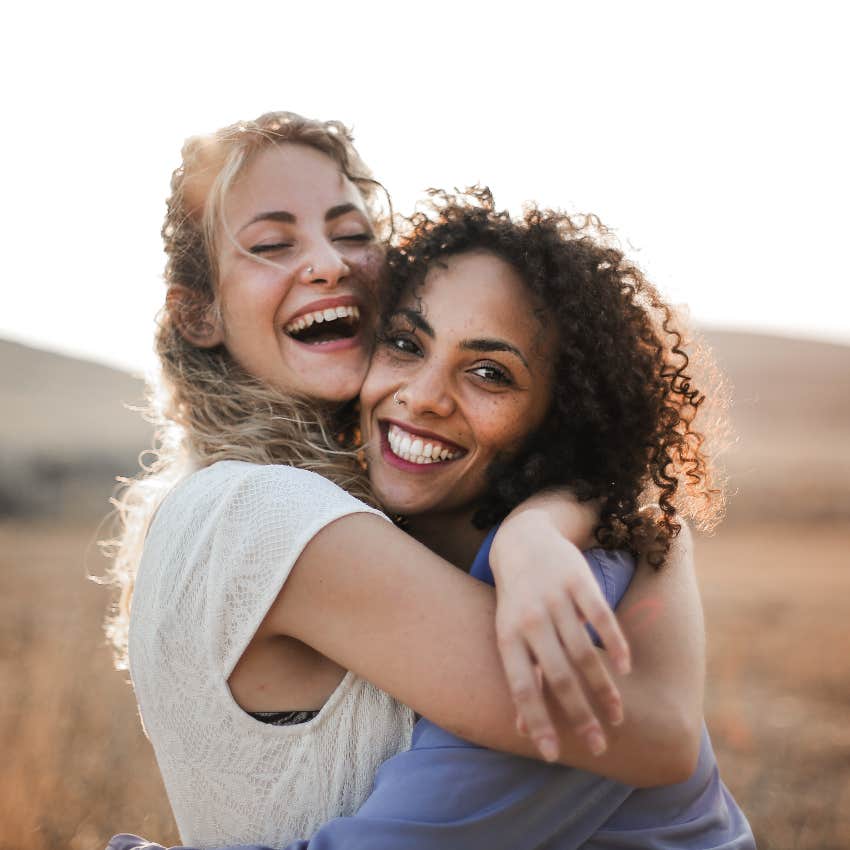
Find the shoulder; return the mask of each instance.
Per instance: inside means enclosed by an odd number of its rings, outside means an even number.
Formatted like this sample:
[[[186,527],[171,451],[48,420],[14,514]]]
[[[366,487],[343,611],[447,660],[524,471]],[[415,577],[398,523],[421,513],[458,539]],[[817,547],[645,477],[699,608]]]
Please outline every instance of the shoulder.
[[[220,461],[193,473],[179,483],[164,501],[160,513],[172,514],[186,514],[235,513],[257,520],[270,511],[280,520],[283,514],[309,511],[328,512],[339,515],[362,511],[381,514],[319,474],[287,465],[264,465],[232,460]]]

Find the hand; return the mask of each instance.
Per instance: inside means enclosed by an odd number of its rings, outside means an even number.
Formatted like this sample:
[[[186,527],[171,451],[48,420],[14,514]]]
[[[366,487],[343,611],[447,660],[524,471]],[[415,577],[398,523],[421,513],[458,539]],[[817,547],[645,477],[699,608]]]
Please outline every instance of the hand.
[[[608,747],[603,729],[591,703],[601,707],[605,720],[615,726],[623,720],[622,700],[585,626],[591,624],[600,637],[617,672],[628,673],[630,666],[629,646],[582,553],[553,524],[545,512],[527,512],[506,519],[496,536],[490,556],[497,589],[496,631],[500,653],[517,712],[518,730],[529,733],[547,762],[558,758],[558,739],[543,693],[544,684],[558,701],[574,729],[596,756]]]

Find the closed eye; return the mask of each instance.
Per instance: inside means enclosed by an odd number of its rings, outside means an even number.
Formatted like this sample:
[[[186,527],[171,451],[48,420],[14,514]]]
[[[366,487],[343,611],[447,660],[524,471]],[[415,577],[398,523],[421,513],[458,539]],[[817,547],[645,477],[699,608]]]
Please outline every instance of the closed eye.
[[[256,255],[287,249],[292,247],[292,243],[272,243],[270,244],[262,244],[253,246],[249,249],[249,253]]]
[[[361,233],[357,234],[354,234],[336,237],[331,241],[342,241],[365,242],[369,242],[373,240],[373,234],[369,233]]]

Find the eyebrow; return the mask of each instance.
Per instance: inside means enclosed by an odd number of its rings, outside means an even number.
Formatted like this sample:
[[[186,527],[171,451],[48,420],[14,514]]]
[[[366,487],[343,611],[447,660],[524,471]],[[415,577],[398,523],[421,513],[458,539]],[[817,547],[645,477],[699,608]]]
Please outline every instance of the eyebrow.
[[[337,218],[350,212],[361,212],[353,203],[344,203],[330,208],[325,214],[324,219],[327,222]]]
[[[528,361],[519,349],[513,345],[503,340],[490,338],[475,338],[461,341],[460,346],[463,350],[479,352],[501,351],[511,353],[518,357],[528,370],[531,371]],[[419,311],[407,308],[396,310],[395,314],[403,316],[416,327],[431,338],[435,338],[435,331]]]
[[[511,353],[518,357],[529,371],[531,370],[527,360],[518,348],[503,340],[486,338],[476,339],[465,340],[461,342],[461,349],[479,352],[498,351],[502,351]]]
[[[422,331],[431,338],[435,338],[435,332],[432,326],[426,320],[420,312],[409,308],[402,308],[395,311],[394,315],[401,315],[409,321],[417,328]]]
[[[242,227],[239,232],[245,229],[251,225],[260,221],[272,221],[292,224],[296,223],[297,219],[295,215],[287,211],[278,210],[276,211],[269,211],[260,213],[255,216]],[[361,212],[353,203],[345,203],[334,206],[327,210],[324,217],[324,221],[328,222],[340,217],[350,212]]]

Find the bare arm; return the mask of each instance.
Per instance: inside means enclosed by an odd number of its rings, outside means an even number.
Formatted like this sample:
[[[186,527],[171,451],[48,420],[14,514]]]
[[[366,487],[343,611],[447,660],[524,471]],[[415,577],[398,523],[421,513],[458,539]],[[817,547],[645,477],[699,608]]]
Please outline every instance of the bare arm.
[[[705,636],[702,608],[694,568],[692,535],[683,522],[681,533],[673,542],[668,562],[659,572],[644,562],[639,563],[635,577],[617,609],[619,620],[632,651],[632,673],[622,677],[612,670],[611,674],[620,690],[626,708],[624,724],[608,729],[610,751],[598,761],[600,765],[612,754],[629,761],[647,760],[658,773],[656,784],[666,784],[687,779],[695,769],[699,753],[702,727],[705,672]]]
[[[511,698],[498,653],[495,629],[495,595],[492,589],[462,573],[389,524],[369,514],[346,515],[324,528],[307,545],[261,627],[261,636],[291,635],[377,685],[448,731],[484,746],[532,757],[538,756],[533,741],[517,732]],[[617,730],[616,743],[603,757],[593,757],[557,708],[555,714],[561,761],[639,786],[671,781],[668,765],[656,766],[658,739],[654,734],[648,747],[640,722],[649,722],[643,710]],[[651,729],[661,731],[666,724],[653,716]],[[645,699],[646,711],[652,711],[655,702]]]

